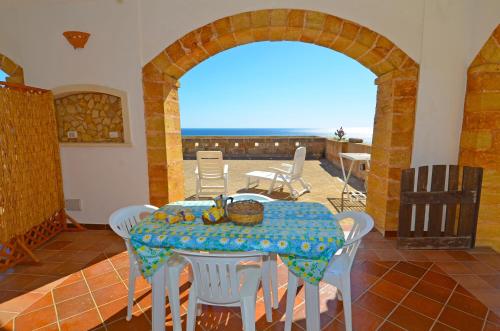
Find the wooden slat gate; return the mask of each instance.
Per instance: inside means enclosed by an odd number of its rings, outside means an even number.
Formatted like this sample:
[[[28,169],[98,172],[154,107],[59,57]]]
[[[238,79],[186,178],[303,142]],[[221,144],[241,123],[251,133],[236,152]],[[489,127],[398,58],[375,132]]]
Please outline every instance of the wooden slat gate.
[[[398,248],[423,249],[470,248],[474,247],[480,199],[483,169],[474,167],[465,167],[461,169],[455,165],[435,165],[430,168],[426,166],[419,167],[417,178],[415,168],[406,169],[402,171],[398,237]],[[429,184],[427,178],[432,178]]]

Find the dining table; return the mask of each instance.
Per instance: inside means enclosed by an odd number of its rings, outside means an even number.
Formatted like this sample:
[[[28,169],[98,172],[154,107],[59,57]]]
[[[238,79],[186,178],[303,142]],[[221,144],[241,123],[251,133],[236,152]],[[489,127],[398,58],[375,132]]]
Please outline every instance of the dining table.
[[[255,251],[279,254],[283,262],[291,272],[304,280],[307,300],[306,313],[307,329],[311,331],[319,330],[319,302],[318,285],[332,257],[344,245],[344,234],[334,214],[324,204],[313,202],[281,201],[279,200],[264,202],[263,223],[251,226],[236,225],[230,222],[206,226],[201,219],[202,212],[215,204],[212,200],[178,201],[161,207],[131,229],[131,244],[136,254],[141,272],[152,284],[152,303],[153,307],[152,326],[153,331],[165,330],[165,309],[154,309],[155,306],[166,306],[165,276],[165,264],[172,255],[174,249],[210,251]],[[191,222],[184,221],[171,224],[155,217],[156,213],[174,214],[187,208],[197,217]],[[180,331],[180,323],[174,323],[174,330]]]

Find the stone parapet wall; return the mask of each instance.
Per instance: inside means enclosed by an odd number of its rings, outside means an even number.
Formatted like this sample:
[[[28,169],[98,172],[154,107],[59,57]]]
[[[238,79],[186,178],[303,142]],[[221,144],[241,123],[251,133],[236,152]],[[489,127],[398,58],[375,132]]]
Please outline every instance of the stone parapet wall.
[[[326,159],[336,166],[341,167],[339,153],[371,153],[371,145],[360,143],[341,142],[336,140],[330,139],[326,139],[326,146],[325,155]],[[360,170],[359,166],[354,166],[352,172],[352,176],[362,179],[366,179],[367,172]],[[351,161],[344,159],[344,164],[346,171],[350,168]]]
[[[297,147],[302,146],[306,147],[307,151],[306,159],[319,159],[325,157],[326,142],[327,138],[317,137],[295,137],[289,136],[285,137],[265,136],[260,137],[256,136],[186,136],[182,138],[182,146],[184,159],[196,159],[196,151],[205,150],[218,150],[222,151],[225,159],[292,159]]]

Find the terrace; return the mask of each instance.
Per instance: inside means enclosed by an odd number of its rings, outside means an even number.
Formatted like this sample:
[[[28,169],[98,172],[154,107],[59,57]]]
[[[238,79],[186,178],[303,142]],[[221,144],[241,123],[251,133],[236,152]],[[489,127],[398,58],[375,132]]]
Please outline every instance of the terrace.
[[[0,128],[0,330],[178,330],[187,328],[188,297],[201,282],[182,264],[188,260],[170,258],[170,248],[212,251],[243,243],[247,252],[259,251],[261,262],[242,270],[270,270],[256,286],[255,318],[239,309],[202,305],[194,330],[242,330],[244,318],[258,330],[285,330],[287,300],[293,314],[292,330],[440,330],[481,331],[500,330],[500,95],[500,2],[492,0],[337,1],[275,0],[270,8],[268,2],[229,1],[78,0],[70,1],[33,0],[0,2],[0,75]],[[181,137],[180,80],[195,67],[221,53],[247,45],[270,41],[308,44],[341,55],[370,72],[376,90],[372,146],[312,137]],[[221,151],[229,168],[229,194],[252,193],[267,195],[268,182],[247,191],[245,173],[289,163],[298,147],[308,147],[302,175],[312,186],[311,190],[292,200],[287,188],[272,193],[264,208],[265,220],[258,226],[242,228],[230,224],[204,225],[201,208],[209,205],[195,199],[196,151]],[[368,187],[366,203],[350,201],[346,209],[360,212],[338,221],[343,176],[339,168],[339,152],[370,152],[370,172],[356,168],[348,187],[358,190]],[[278,296],[271,322],[266,315],[266,282],[273,279],[276,255]],[[346,283],[334,287],[322,279],[324,271],[350,276],[351,305]],[[125,227],[111,229],[110,216],[134,204],[145,208],[119,219]],[[214,284],[223,286],[233,275],[207,268]],[[131,304],[133,317],[127,321],[128,296],[135,270],[138,274]],[[171,264],[181,267],[179,284],[172,284]],[[302,278],[295,300],[289,298],[296,275]],[[353,242],[348,235],[359,235],[360,224],[370,228],[374,228]],[[177,216],[179,205],[197,212],[193,220],[186,209]],[[314,116],[308,104],[298,118]],[[313,58],[296,65],[307,69]],[[307,77],[299,77],[300,84],[311,84]],[[231,282],[256,281],[255,277]],[[223,84],[215,88],[227,94]],[[289,65],[287,73],[298,69]]]

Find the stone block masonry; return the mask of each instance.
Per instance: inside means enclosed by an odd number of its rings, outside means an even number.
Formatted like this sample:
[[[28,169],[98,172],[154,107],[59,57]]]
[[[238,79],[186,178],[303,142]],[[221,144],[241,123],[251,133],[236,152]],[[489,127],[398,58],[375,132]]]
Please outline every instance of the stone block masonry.
[[[55,99],[56,116],[58,125],[58,136],[60,142],[69,143],[75,142],[80,143],[123,143],[124,139],[123,116],[122,111],[121,98],[116,96],[102,93],[87,92],[68,95]],[[72,137],[70,133],[76,133],[76,137]]]

